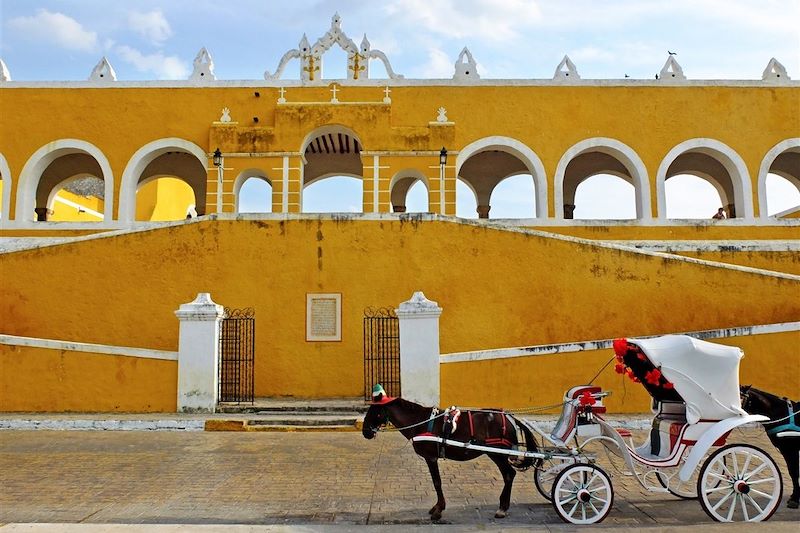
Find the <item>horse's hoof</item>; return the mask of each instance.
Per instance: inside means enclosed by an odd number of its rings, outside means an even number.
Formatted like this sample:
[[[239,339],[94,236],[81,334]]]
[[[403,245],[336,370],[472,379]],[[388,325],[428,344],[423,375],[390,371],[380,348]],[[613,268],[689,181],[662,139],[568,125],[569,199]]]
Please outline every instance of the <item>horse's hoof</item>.
[[[441,518],[441,512],[433,512],[435,513],[431,513],[431,521],[435,522],[440,520]]]
[[[498,510],[495,514],[494,517],[500,519],[505,518],[507,514],[506,511],[502,510]]]
[[[787,503],[787,508],[793,509],[797,509],[800,505],[800,502],[796,500],[789,500]]]

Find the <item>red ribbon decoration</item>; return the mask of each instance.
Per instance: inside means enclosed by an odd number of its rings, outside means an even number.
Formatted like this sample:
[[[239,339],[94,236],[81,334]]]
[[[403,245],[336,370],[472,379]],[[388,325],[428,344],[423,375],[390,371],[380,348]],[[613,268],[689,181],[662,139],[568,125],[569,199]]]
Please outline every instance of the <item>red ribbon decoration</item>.
[[[589,391],[585,391],[579,398],[579,402],[581,406],[595,405],[597,401],[592,395]]]

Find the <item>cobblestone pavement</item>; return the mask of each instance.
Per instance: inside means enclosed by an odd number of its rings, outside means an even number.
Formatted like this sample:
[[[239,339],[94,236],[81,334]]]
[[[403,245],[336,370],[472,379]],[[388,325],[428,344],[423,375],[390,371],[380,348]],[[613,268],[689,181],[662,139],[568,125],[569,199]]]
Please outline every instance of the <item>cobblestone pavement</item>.
[[[0,522],[44,522],[172,524],[235,524],[344,525],[380,524],[412,526],[429,524],[427,511],[436,499],[426,466],[399,433],[380,433],[376,440],[367,441],[358,433],[260,433],[0,431]],[[493,518],[502,484],[495,465],[486,457],[465,463],[447,461],[441,464],[444,490],[448,504],[442,522],[451,525],[498,527],[559,527],[561,522],[552,507],[535,491],[531,471],[517,474],[509,517],[501,521]],[[615,490],[614,508],[603,526],[680,526],[711,523],[697,501],[681,501],[664,494],[647,493],[631,477],[618,474],[601,453],[601,463],[611,475]],[[750,442],[768,451],[781,466],[786,484],[785,464],[759,428],[735,430],[728,442]],[[784,502],[770,521],[770,528],[780,525],[793,529],[800,520],[800,511],[787,509]]]

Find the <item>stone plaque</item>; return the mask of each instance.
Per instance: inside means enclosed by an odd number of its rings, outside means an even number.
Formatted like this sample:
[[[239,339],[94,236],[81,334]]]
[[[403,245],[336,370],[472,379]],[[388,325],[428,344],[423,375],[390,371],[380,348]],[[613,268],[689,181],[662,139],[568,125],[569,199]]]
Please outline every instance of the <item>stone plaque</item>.
[[[341,293],[319,293],[317,294],[307,294],[306,333],[306,341],[341,341]]]

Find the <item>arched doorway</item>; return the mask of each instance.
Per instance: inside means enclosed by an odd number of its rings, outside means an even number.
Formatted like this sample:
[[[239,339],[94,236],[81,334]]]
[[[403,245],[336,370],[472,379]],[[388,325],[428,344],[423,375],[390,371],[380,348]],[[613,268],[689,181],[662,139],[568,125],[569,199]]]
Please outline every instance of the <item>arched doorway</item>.
[[[235,182],[234,189],[237,213],[271,213],[273,202],[272,198],[273,190],[272,183],[265,173],[258,169],[250,169],[240,173]]]
[[[577,204],[576,195],[578,189],[586,180],[596,176],[606,176],[601,182],[610,183],[613,189],[617,182],[609,180],[611,176],[622,180],[634,188],[632,203],[626,205],[616,212],[601,206],[609,204],[614,196],[608,191],[603,191],[597,188],[599,181],[589,188],[598,193],[591,196],[583,195],[584,201],[591,202],[592,206],[581,206],[581,218],[588,218],[589,213],[603,214],[602,218],[620,219],[627,218],[650,219],[650,188],[646,170],[641,159],[633,149],[621,142],[610,138],[591,138],[580,142],[569,148],[559,161],[554,179],[554,190],[556,213],[556,218],[570,219],[575,218]],[[635,211],[633,217],[626,216],[631,210]]]
[[[720,207],[724,208],[727,218],[753,218],[752,189],[748,172],[743,160],[736,152],[726,145],[713,139],[698,138],[689,140],[679,144],[670,151],[661,162],[656,179],[658,207],[658,217],[667,218],[667,202],[665,182],[669,179],[679,175],[691,175],[705,180],[718,191],[721,206],[706,206],[706,210],[713,207],[712,214]]]
[[[759,217],[764,218],[772,216],[800,205],[800,138],[785,140],[777,144],[766,154],[760,166],[758,187],[759,205]]]
[[[421,172],[414,170],[404,170],[397,173],[392,179],[390,185],[390,195],[392,210],[393,213],[416,212],[430,212],[430,204],[428,180]]]
[[[636,190],[634,185],[628,180],[615,175],[607,174],[596,174],[581,181],[574,194],[574,206],[573,218],[585,220],[618,220],[635,219],[637,215],[636,210]]]
[[[361,156],[361,143],[357,135],[351,130],[343,126],[331,125],[317,129],[305,138],[302,148],[304,168],[301,200],[302,212],[306,213],[331,212],[364,212],[363,167]]]

